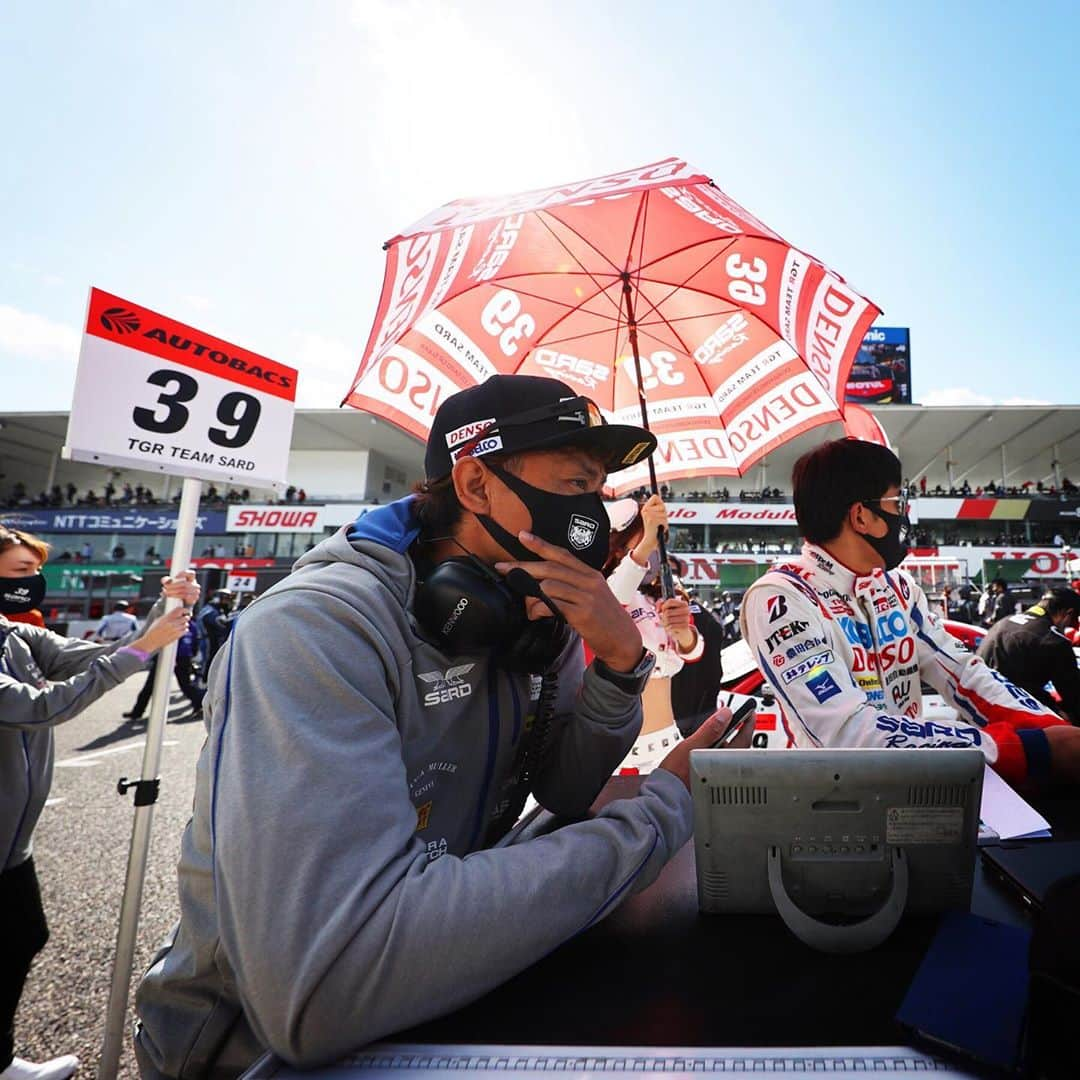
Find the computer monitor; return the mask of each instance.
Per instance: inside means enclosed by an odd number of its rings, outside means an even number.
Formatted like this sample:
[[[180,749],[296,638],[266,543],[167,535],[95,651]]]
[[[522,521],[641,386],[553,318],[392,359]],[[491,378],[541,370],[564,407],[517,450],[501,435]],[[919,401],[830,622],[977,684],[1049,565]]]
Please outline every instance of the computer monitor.
[[[973,881],[984,756],[975,749],[888,749],[836,748],[763,753],[758,750],[694,750],[690,754],[699,908],[709,913],[779,913],[790,929],[809,945],[827,952],[859,952],[883,942],[905,912],[929,913],[950,908],[969,909]]]

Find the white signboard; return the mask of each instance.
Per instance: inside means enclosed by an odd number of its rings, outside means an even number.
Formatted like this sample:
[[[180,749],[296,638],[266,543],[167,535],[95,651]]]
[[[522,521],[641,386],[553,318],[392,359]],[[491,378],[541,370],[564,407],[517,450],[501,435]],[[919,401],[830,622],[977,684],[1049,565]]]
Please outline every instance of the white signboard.
[[[124,466],[246,486],[266,486],[284,481],[292,430],[297,371],[97,289],[92,289],[80,355],[66,447],[69,456],[81,461]]]
[[[231,573],[227,576],[227,589],[235,593],[246,592],[255,592],[257,579],[255,574],[251,573],[247,574]]]

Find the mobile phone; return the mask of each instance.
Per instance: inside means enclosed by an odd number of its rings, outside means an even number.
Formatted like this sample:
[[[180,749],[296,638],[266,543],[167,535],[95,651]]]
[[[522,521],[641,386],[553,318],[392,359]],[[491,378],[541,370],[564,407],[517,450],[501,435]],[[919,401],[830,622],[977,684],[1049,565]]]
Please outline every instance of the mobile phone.
[[[729,723],[719,738],[711,745],[715,748],[721,746],[732,740],[746,723],[756,714],[756,702],[752,697],[745,701],[735,710]]]

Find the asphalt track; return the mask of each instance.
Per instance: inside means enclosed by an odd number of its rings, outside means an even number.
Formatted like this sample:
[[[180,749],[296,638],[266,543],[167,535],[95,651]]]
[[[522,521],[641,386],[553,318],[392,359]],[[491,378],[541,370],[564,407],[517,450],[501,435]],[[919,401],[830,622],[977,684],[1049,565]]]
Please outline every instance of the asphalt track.
[[[16,1055],[38,1061],[64,1053],[76,1053],[82,1061],[76,1080],[93,1080],[98,1069],[134,811],[132,791],[122,798],[115,789],[120,776],[139,777],[146,729],[120,718],[130,708],[145,676],[137,674],[76,717],[56,729],[56,766],[50,798],[34,833],[34,852],[51,938],[33,966],[16,1019]],[[161,760],[161,791],[155,809],[135,954],[134,972],[141,973],[178,914],[175,868],[194,793],[194,767],[206,733],[201,720],[192,722],[190,707],[174,685]],[[136,978],[132,980],[119,1076],[134,1079],[138,1074],[129,1039]]]

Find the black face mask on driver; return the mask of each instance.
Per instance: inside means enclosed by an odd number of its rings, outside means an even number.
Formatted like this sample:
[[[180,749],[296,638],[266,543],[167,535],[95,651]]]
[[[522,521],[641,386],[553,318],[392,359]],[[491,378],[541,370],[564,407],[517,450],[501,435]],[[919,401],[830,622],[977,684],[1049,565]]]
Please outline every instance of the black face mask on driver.
[[[16,577],[0,577],[0,614],[6,615],[21,614],[39,607],[46,593],[46,579],[40,571],[31,575]]]
[[[862,538],[874,548],[884,560],[886,570],[894,569],[900,564],[909,552],[908,540],[912,526],[907,515],[898,515],[884,510],[879,503],[872,510],[889,526],[886,534],[879,538],[863,533]],[[870,503],[875,500],[865,500]]]
[[[600,496],[595,493],[564,495],[545,491],[527,483],[494,463],[488,463],[487,467],[518,496],[530,512],[532,520],[530,531],[542,539],[566,550],[596,571],[602,568],[608,555],[610,526],[606,509]],[[486,515],[477,515],[478,520],[493,539],[519,561],[538,561],[541,557],[529,551],[512,534]]]

